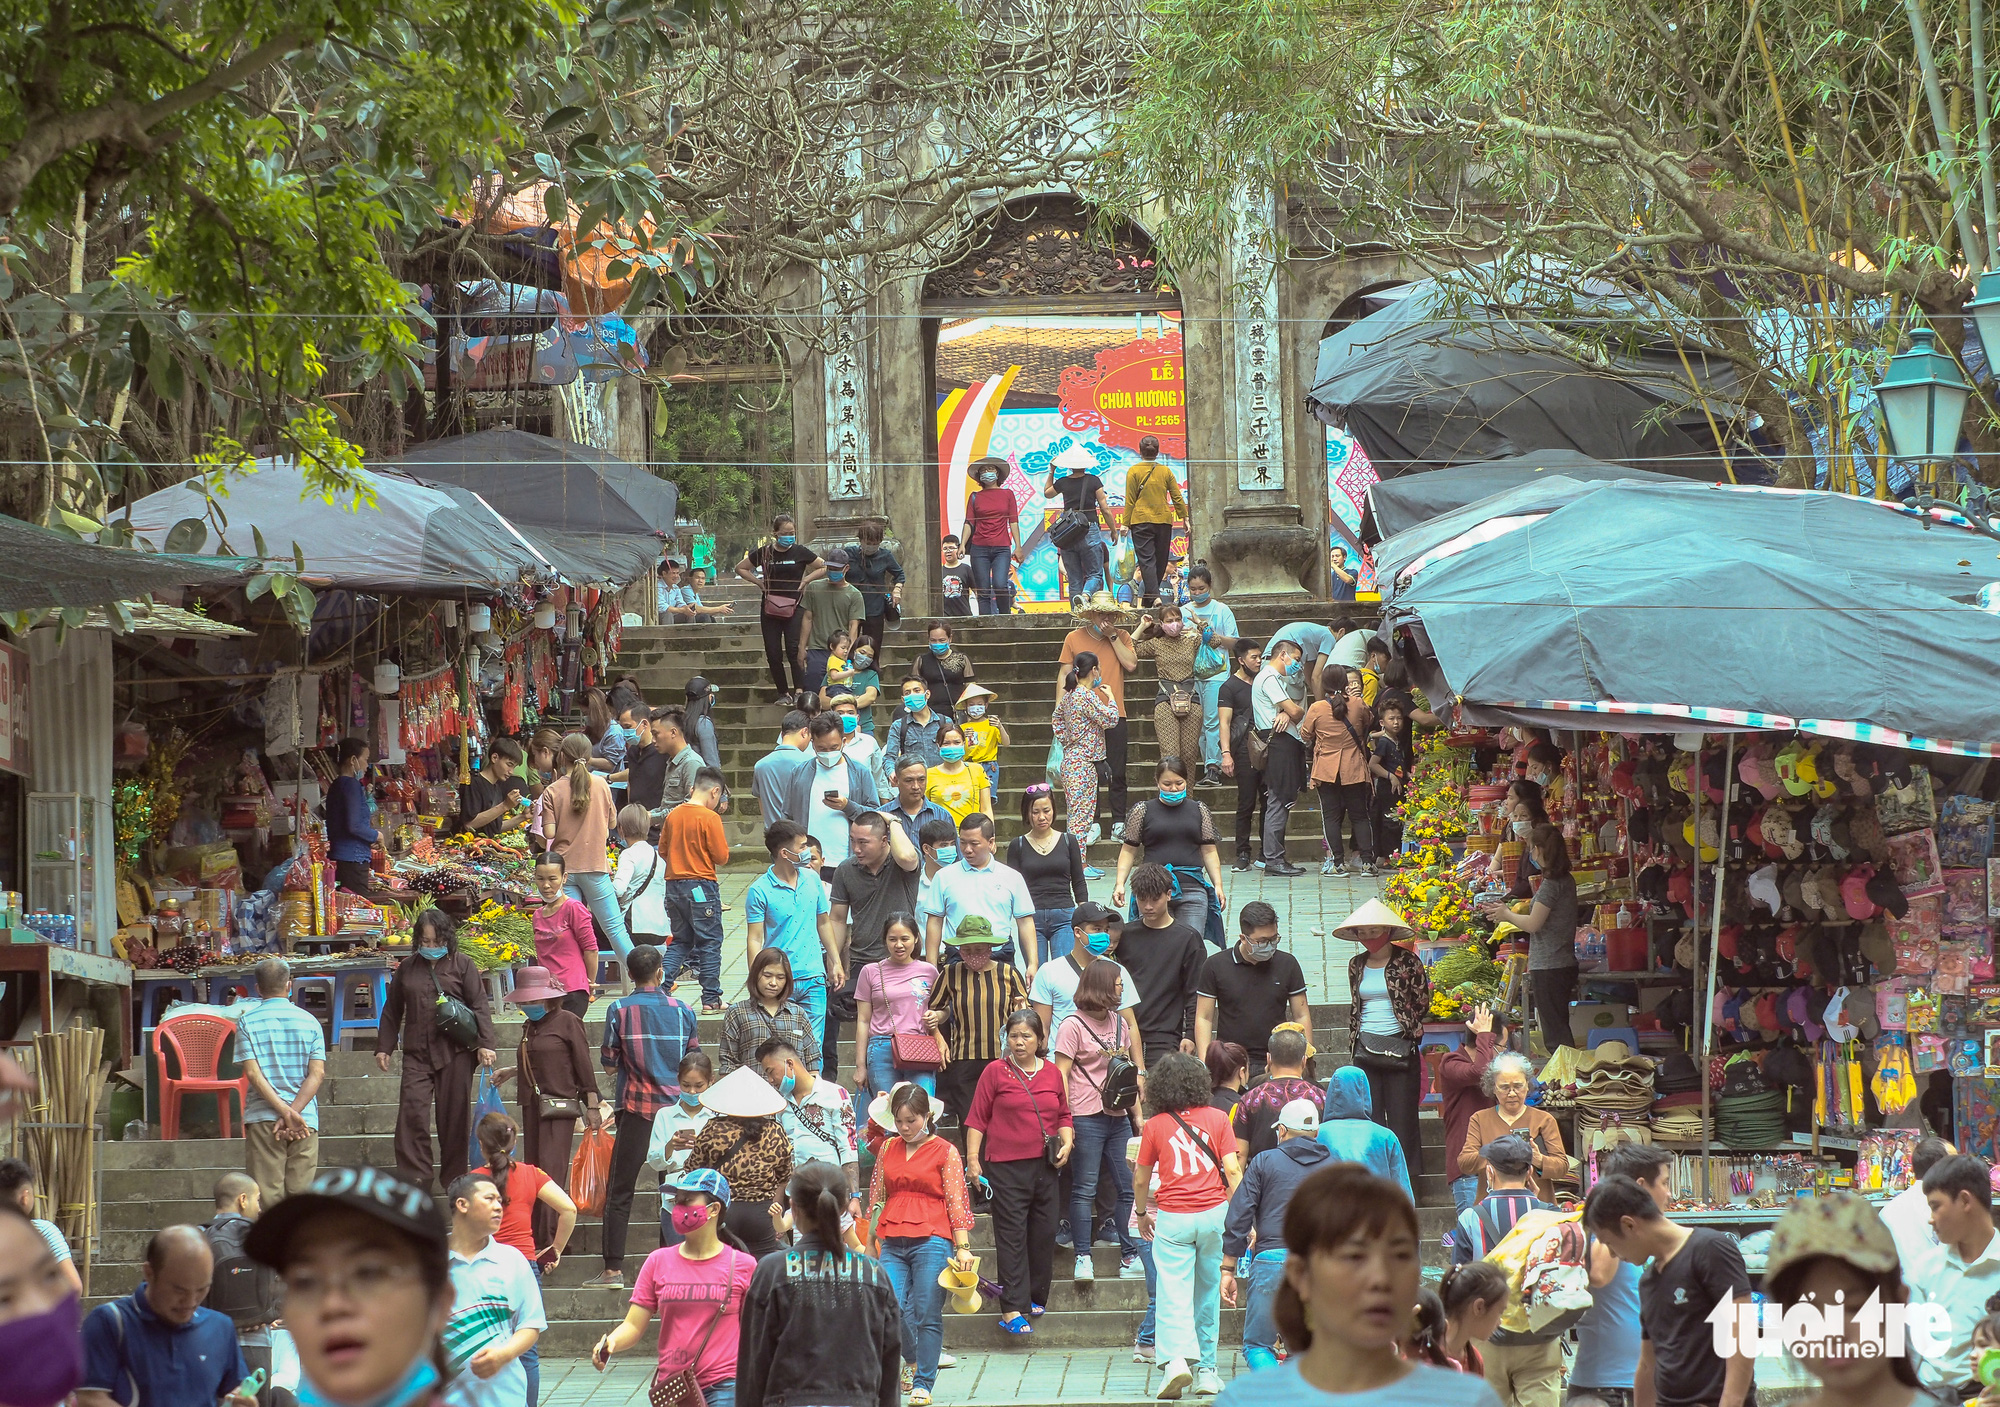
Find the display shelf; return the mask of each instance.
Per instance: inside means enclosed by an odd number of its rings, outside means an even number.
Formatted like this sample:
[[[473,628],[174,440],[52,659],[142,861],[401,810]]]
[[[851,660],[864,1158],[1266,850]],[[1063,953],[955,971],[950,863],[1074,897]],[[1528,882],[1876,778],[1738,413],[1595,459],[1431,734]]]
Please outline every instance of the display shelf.
[[[99,952],[96,913],[96,840],[99,827],[99,803],[94,796],[78,793],[30,793],[27,798],[28,910],[74,915],[80,950]]]

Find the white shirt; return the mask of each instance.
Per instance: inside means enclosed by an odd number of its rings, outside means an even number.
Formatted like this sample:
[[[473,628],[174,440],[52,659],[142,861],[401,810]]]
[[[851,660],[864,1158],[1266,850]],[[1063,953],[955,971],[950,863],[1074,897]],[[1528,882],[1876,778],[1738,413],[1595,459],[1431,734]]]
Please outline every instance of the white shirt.
[[[503,1345],[512,1334],[526,1327],[545,1332],[548,1326],[536,1273],[519,1250],[492,1239],[469,1259],[452,1250],[449,1260],[455,1302],[444,1332],[447,1348],[458,1370],[446,1388],[445,1401],[452,1407],[522,1407],[527,1397],[527,1371],[518,1356],[484,1381],[464,1366],[479,1349]]]
[[[828,790],[851,794],[850,778],[844,765],[823,769],[815,763],[811,771],[806,827],[809,835],[820,844],[824,866],[836,867],[848,859],[851,851],[850,823],[844,811],[831,808],[823,803],[823,793]],[[844,747],[842,754],[824,754],[845,760],[847,751]]]
[[[1365,667],[1367,645],[1372,633],[1361,629],[1355,629],[1341,636],[1331,652],[1331,662],[1351,668]]]
[[[1281,720],[1278,707],[1280,701],[1294,700],[1285,676],[1277,672],[1271,664],[1261,668],[1253,684],[1252,706],[1254,726],[1260,731],[1275,728],[1282,732],[1292,732],[1290,722],[1279,728]]]
[[[1068,957],[1049,960],[1039,966],[1030,993],[1030,1002],[1044,1004],[1051,1006],[1051,1038],[1055,1028],[1076,1011],[1074,997],[1081,975]],[[1119,1011],[1131,1010],[1139,1004],[1136,985],[1128,975],[1124,975]],[[1107,956],[1094,961],[1117,964]]]
[[[852,760],[868,770],[876,786],[878,797],[892,797],[896,794],[884,770],[884,755],[882,747],[873,736],[858,731],[848,737],[843,746],[843,753]]]
[[[665,938],[672,934],[665,904],[668,866],[650,843],[640,840],[626,847],[619,856],[613,880],[620,907],[629,906],[626,923],[635,943],[643,936]]]
[[[1018,938],[1017,918],[1032,918],[1036,909],[1026,883],[1017,871],[994,858],[983,869],[973,870],[963,859],[940,869],[933,880],[929,897],[920,896],[919,903],[925,914],[942,914],[944,936],[954,936],[966,916],[983,915],[991,921],[996,945],[1014,942]]]
[[[788,1100],[778,1116],[779,1124],[792,1142],[795,1165],[818,1160],[838,1166],[857,1161],[856,1118],[848,1089],[832,1080],[818,1076],[810,1093],[800,1100]]]
[[[1986,1302],[2000,1287],[2000,1233],[1995,1233],[1973,1263],[1963,1261],[1954,1248],[1940,1244],[1907,1276],[1912,1303],[1940,1305],[1949,1313],[1951,1348],[1940,1360],[1920,1356],[1918,1371],[1920,1380],[1926,1388],[1948,1390],[1969,1382],[1973,1373],[1972,1332],[1986,1316]]]
[[[1364,965],[1357,993],[1362,1003],[1361,1031],[1374,1034],[1401,1035],[1401,1026],[1396,1018],[1386,979],[1386,967],[1377,968]]]
[[[662,1107],[654,1117],[647,1161],[655,1172],[678,1172],[685,1164],[691,1149],[685,1148],[669,1152],[669,1145],[676,1134],[685,1129],[697,1132],[713,1117],[713,1111],[700,1104],[691,1112],[677,1099]]]
[[[1901,1265],[1912,1270],[1941,1248],[1932,1227],[1930,1211],[1920,1178],[1911,1187],[1898,1194],[1879,1209],[1881,1218],[1895,1240]]]

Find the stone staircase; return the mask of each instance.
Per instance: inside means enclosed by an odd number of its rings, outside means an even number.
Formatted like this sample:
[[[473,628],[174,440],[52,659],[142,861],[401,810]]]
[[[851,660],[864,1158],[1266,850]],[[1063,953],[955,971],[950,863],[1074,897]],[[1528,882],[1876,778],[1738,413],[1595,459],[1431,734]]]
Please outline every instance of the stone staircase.
[[[199,1224],[213,1216],[212,1186],[221,1173],[243,1169],[242,1140],[209,1137],[173,1141],[104,1142],[102,1241],[93,1266],[91,1305],[130,1291],[139,1282],[144,1249],[154,1230],[177,1223]],[[971,1316],[946,1315],[946,1348],[952,1352],[1109,1348],[1132,1344],[1147,1303],[1144,1280],[1120,1280],[1116,1245],[1095,1247],[1096,1281],[1075,1282],[1072,1253],[1057,1247],[1051,1300],[1031,1339],[1016,1339],[997,1327],[997,1311]],[[320,1165],[391,1164],[399,1071],[380,1072],[370,1051],[332,1051],[321,1099]],[[621,1317],[630,1293],[582,1287],[602,1269],[603,1225],[596,1217],[581,1218],[562,1263],[542,1284],[550,1328],[542,1340],[545,1356],[583,1357],[597,1337]],[[1424,1259],[1432,1267],[1445,1263],[1439,1237],[1452,1222],[1441,1121],[1434,1112],[1423,1115],[1424,1167],[1417,1181]],[[659,1245],[660,1196],[650,1174],[642,1172],[627,1240],[626,1276],[628,1288],[645,1256]],[[1320,1075],[1347,1061],[1347,1004],[1316,1005],[1314,1023]],[[997,1274],[990,1216],[979,1216],[972,1241],[987,1275]],[[519,1018],[510,1008],[497,1034],[505,1065],[518,1044]],[[1223,1343],[1240,1343],[1242,1310],[1224,1309]],[[720,1017],[701,1020],[702,1041],[710,1045],[720,1034]],[[840,1065],[851,1081],[854,1053],[850,1032]],[[594,1032],[601,1026],[602,1001],[587,1022]],[[609,1094],[609,1076],[600,1075],[600,1086]]]
[[[774,746],[783,710],[770,703],[773,690],[755,615],[743,614],[719,625],[627,629],[612,674],[632,673],[652,703],[680,702],[686,681],[698,672],[721,690],[712,712],[722,769],[735,789],[728,825],[732,847],[762,857],[762,820],[747,781],[754,764]],[[952,619],[955,640],[972,662],[977,681],[999,693],[992,713],[1006,725],[1012,742],[1002,749],[997,810],[1002,839],[1018,833],[1022,789],[1044,779],[1052,735],[1051,715],[1063,638],[1074,626],[1067,613]],[[1151,795],[1158,752],[1152,720],[1157,675],[1148,659],[1128,679],[1128,785],[1134,802]],[[1292,620],[1309,619],[1349,628],[1371,624],[1373,617],[1351,605],[1235,606],[1240,630],[1261,641]],[[885,633],[881,667],[887,698],[895,700],[897,682],[926,648],[927,619],[911,616]],[[1317,864],[1324,854],[1316,799],[1302,792],[1287,829],[1287,854],[1294,864]],[[1214,813],[1225,866],[1234,856],[1235,785],[1227,778],[1222,787],[1199,787],[1196,794]],[[1091,849],[1090,862],[1110,871],[1121,847],[1107,836]],[[895,708],[879,701],[874,710],[876,738],[884,739]]]

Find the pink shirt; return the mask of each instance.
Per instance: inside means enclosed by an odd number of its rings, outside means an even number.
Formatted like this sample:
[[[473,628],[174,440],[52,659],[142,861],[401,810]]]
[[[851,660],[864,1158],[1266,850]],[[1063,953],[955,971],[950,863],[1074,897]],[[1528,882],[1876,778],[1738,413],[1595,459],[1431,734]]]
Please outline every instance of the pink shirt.
[[[1060,1021],[1052,1050],[1052,1054],[1070,1057],[1072,1062],[1067,1091],[1072,1114],[1080,1116],[1105,1113],[1100,1090],[1108,1070],[1109,1052],[1129,1045],[1129,1034],[1120,1013],[1094,1017],[1080,1010]]]
[[[922,1031],[922,1016],[939,975],[937,967],[926,961],[913,960],[900,966],[883,961],[865,964],[857,978],[855,1000],[870,1002],[870,1036],[883,1036]]]
[[[597,944],[590,914],[586,905],[565,894],[552,915],[545,915],[538,906],[533,917],[537,964],[549,970],[554,984],[566,992],[586,991],[591,987],[595,966]]]
[[[697,1385],[708,1387],[736,1378],[741,1309],[756,1265],[756,1258],[725,1245],[717,1256],[701,1261],[687,1261],[679,1246],[656,1250],[647,1257],[635,1284],[631,1303],[651,1311],[659,1318],[658,1369],[662,1375],[686,1370],[699,1348],[702,1356],[693,1366]]]

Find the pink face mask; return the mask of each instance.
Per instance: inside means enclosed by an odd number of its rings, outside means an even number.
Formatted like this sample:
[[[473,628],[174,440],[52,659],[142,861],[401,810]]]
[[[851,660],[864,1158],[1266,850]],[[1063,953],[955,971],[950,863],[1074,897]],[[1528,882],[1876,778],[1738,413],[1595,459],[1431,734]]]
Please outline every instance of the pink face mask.
[[[1182,623],[1178,621],[1168,621],[1161,625],[1162,634],[1168,639],[1177,638],[1182,629]]]
[[[695,1230],[708,1222],[710,1218],[710,1211],[707,1205],[686,1205],[676,1204],[671,1208],[670,1215],[671,1222],[675,1230],[684,1237],[691,1235]]]

